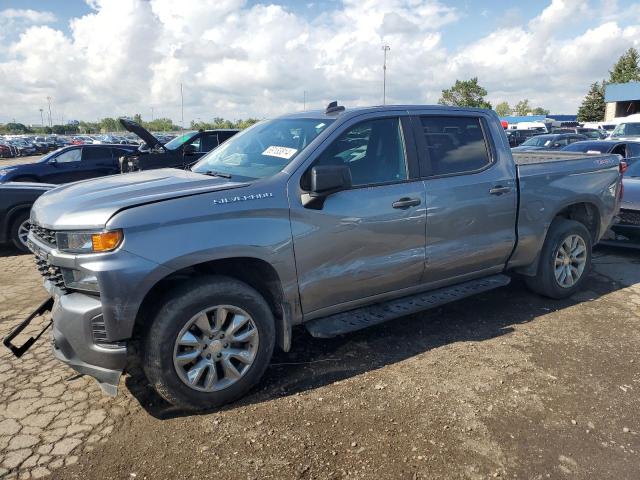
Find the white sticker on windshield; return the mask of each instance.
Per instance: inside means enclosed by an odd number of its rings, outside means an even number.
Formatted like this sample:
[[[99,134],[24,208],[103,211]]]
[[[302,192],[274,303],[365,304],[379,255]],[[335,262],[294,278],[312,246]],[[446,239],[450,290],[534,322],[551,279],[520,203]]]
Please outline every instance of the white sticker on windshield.
[[[290,159],[297,151],[297,149],[279,146],[270,146],[261,154],[264,155],[278,157],[286,159]]]

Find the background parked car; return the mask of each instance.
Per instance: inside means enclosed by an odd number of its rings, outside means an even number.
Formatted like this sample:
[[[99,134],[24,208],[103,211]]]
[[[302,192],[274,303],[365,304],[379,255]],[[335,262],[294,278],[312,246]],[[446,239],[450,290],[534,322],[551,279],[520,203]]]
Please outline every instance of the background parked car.
[[[118,158],[133,152],[135,147],[124,145],[85,145],[81,146],[71,145],[50,153],[34,163],[10,166],[0,169],[0,182],[14,181],[19,182],[38,182],[60,184],[91,178],[120,173]]]
[[[122,172],[163,168],[184,168],[196,163],[199,158],[236,134],[240,130],[234,129],[220,129],[204,131],[191,131],[174,138],[166,143],[135,122],[127,119],[121,118],[120,122],[126,129],[137,135],[145,142],[145,146],[140,148],[133,154],[125,156],[120,160]]]
[[[530,138],[534,136],[541,135],[545,132],[539,130],[529,129],[527,130],[506,130],[505,132],[509,141],[510,148],[517,147]]]
[[[603,139],[607,137],[607,133],[602,130],[590,128],[576,127],[563,127],[561,128],[555,128],[551,130],[551,133],[574,133],[583,135],[590,139]]]
[[[587,140],[586,136],[575,134],[545,134],[533,137],[527,140],[518,147],[513,148],[514,151],[525,151],[548,150],[557,150],[570,144],[579,141]]]
[[[621,207],[619,215],[619,222],[611,227],[617,235],[621,235],[632,241],[640,242],[640,161],[631,162],[623,177],[624,194],[621,203]]]
[[[619,124],[612,132],[609,138],[613,139],[624,140],[640,140],[640,122],[625,122]]]
[[[23,183],[5,183],[0,185],[0,243],[11,243],[17,248],[22,251],[28,251],[26,244],[26,239],[29,228],[29,218],[31,207],[36,199],[46,191],[55,187],[56,185]]]
[[[639,159],[640,159],[640,142],[627,141],[605,140],[593,141],[592,140],[576,142],[561,149],[564,151],[590,153],[611,153],[621,155],[629,164]]]

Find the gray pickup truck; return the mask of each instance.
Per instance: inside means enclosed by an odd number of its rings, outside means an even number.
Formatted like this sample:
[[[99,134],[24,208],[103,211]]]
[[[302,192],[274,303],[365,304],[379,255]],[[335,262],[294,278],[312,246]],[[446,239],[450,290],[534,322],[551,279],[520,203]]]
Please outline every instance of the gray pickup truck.
[[[287,352],[292,342],[292,327],[302,323],[313,336],[324,338],[339,335],[509,284],[510,274],[523,274],[532,290],[554,299],[569,296],[579,289],[589,271],[592,247],[610,225],[620,203],[620,156],[561,153],[512,154],[498,118],[492,111],[434,106],[388,106],[347,110],[333,102],[323,111],[296,113],[264,121],[238,134],[200,160],[191,170],[163,169],[108,177],[62,186],[39,197],[32,210],[28,241],[51,297],[5,339],[5,344],[20,356],[35,339],[19,347],[11,342],[33,317],[52,309],[54,355],[79,372],[95,377],[107,393],[116,394],[120,376],[130,363],[140,361],[150,384],[170,403],[189,408],[211,408],[237,399],[258,382],[267,367],[276,345]]]

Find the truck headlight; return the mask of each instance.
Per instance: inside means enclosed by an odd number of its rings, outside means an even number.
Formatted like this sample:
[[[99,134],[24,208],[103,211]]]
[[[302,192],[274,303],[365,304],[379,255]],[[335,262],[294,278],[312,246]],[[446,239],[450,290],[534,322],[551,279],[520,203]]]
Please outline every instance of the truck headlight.
[[[111,251],[116,249],[121,243],[123,238],[123,234],[121,230],[112,230],[114,231],[92,232],[58,232],[56,235],[57,245],[59,250],[70,253],[98,253]]]

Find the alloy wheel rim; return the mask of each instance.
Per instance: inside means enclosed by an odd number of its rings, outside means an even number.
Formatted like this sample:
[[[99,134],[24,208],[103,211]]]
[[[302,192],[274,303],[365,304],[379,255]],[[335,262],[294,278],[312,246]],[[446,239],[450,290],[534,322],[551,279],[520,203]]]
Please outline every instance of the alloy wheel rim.
[[[22,222],[19,226],[17,236],[18,234],[18,240],[25,246],[27,246],[27,241],[30,228],[30,224],[28,219]]]
[[[204,310],[193,316],[185,325],[176,338],[173,355],[173,362],[177,373],[182,382],[192,389],[204,392],[214,392],[228,388],[242,378],[251,367],[256,357],[259,343],[259,335],[255,323],[249,314],[238,307],[227,305],[218,305]]]
[[[557,250],[554,262],[554,272],[557,284],[564,288],[572,288],[581,278],[585,268],[587,260],[587,248],[586,243],[580,235],[572,234],[565,238]]]

